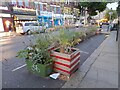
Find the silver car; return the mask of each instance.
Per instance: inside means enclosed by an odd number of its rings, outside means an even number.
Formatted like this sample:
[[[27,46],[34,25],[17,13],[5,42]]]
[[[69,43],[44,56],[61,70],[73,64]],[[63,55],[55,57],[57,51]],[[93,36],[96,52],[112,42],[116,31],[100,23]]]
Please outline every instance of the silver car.
[[[17,23],[16,28],[16,32],[22,34],[30,34],[34,32],[40,32],[45,28],[42,26],[43,25],[38,23],[34,22],[36,23],[32,22],[20,22],[22,23]]]

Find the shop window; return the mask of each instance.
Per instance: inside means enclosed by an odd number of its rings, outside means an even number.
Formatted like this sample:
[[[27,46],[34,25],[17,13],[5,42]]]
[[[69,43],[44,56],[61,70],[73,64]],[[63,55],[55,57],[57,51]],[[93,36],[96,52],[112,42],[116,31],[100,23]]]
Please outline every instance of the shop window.
[[[18,6],[23,6],[23,0],[18,0]]]
[[[51,5],[50,7],[50,12],[52,12],[53,11],[53,7]]]
[[[43,11],[46,11],[46,6],[47,5],[43,4]]]
[[[43,4],[40,4],[40,11],[43,11]]]
[[[60,7],[56,7],[56,13],[59,14],[60,14]]]
[[[25,7],[29,7],[29,1],[28,0],[24,0],[25,2]]]
[[[12,2],[12,5],[17,5],[17,1],[15,0],[10,1]]]
[[[54,12],[56,15],[56,7],[54,7]]]

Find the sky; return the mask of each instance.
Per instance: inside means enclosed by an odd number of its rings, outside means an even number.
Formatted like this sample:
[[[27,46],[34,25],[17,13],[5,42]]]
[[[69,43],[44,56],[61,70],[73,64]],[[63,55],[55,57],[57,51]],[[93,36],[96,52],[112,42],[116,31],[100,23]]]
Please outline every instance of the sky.
[[[117,2],[113,3],[108,3],[107,6],[110,10],[112,7],[112,10],[116,10],[117,6],[118,8],[118,3]]]

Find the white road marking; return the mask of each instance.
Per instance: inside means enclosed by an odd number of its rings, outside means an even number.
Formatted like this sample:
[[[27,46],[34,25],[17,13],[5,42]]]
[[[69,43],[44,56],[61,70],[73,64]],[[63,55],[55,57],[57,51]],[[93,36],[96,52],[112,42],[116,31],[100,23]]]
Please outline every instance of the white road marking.
[[[13,72],[26,66],[26,64],[23,65],[12,70],[12,72]]]
[[[83,51],[79,51],[82,53],[88,54],[90,53]]]

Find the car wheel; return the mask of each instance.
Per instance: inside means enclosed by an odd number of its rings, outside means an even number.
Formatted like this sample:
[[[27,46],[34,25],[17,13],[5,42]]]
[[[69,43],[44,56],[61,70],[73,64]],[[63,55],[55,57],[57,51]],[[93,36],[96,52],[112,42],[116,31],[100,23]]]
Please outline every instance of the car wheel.
[[[19,34],[24,35],[26,33],[21,33]]]
[[[28,30],[27,33],[27,35],[31,35],[32,34],[30,30]]]

